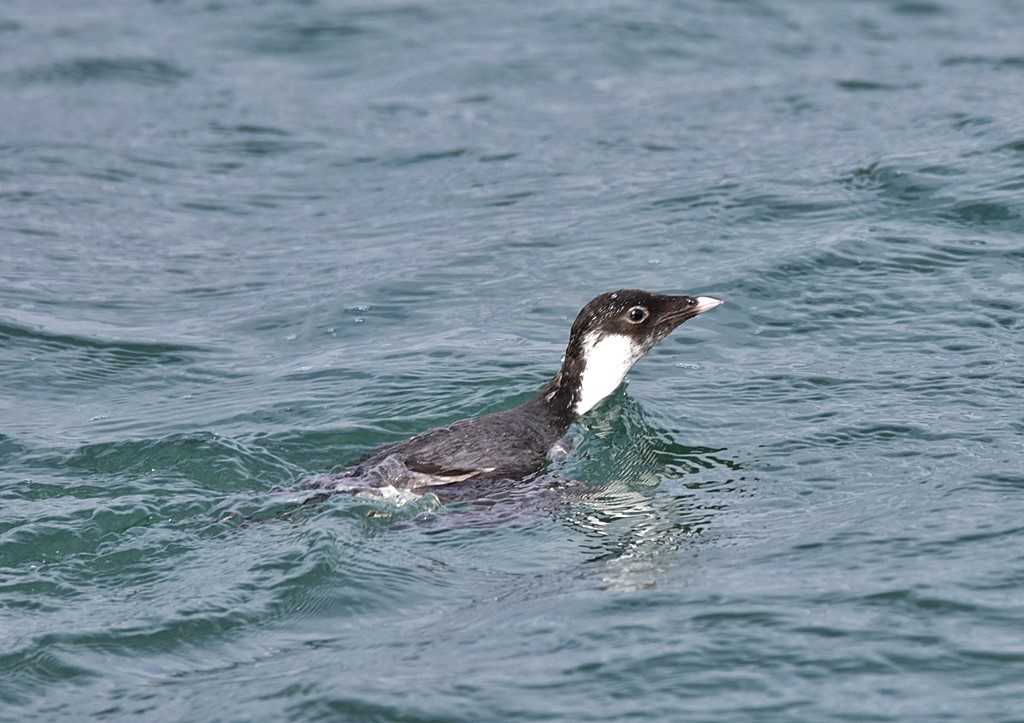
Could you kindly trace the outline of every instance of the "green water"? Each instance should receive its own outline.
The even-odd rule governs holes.
[[[14,721],[553,721],[1020,721],[1024,697],[1024,202],[1024,7],[1018,2],[630,2],[614,4],[109,2],[52,4],[15,0],[0,7],[0,502],[0,719]],[[594,294],[622,286],[723,296],[729,303],[681,328],[635,368],[624,387],[570,432],[576,450],[551,471],[586,487],[508,487],[448,503],[428,495],[407,505],[344,496],[295,511],[297,485],[429,426],[519,403],[556,371],[573,315]]]

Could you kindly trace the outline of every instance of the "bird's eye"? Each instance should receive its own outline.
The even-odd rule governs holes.
[[[634,324],[640,324],[648,318],[649,312],[644,306],[634,306],[628,310],[627,315],[628,321]]]

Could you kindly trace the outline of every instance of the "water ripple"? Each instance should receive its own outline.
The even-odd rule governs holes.
[[[0,227],[0,716],[25,721],[225,718],[269,721],[351,718],[390,720],[1014,720],[1022,697],[1021,594],[1024,277],[1020,14],[1000,0],[834,3],[824,12],[802,2],[428,5],[392,3],[223,3],[5,4],[2,13]],[[302,481],[352,463],[380,444],[526,399],[556,371],[574,313],[595,292],[626,285],[725,296],[727,305],[679,329],[633,369],[625,386],[569,432],[570,451],[528,482],[444,488],[415,500],[340,495],[311,502]]]
[[[123,82],[147,86],[165,86],[175,84],[189,77],[188,72],[174,64],[157,58],[135,57],[101,57],[85,57],[55,62],[47,65],[27,68],[15,71],[13,77],[18,83],[27,85],[42,84],[75,84]]]

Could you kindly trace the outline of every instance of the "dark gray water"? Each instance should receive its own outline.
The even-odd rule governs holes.
[[[0,7],[0,719],[16,721],[609,720],[792,721],[1023,720],[1024,681],[1024,3],[1015,1],[494,3],[287,2],[11,2]],[[622,286],[723,295],[730,303],[681,329],[635,369],[627,385],[573,431],[577,449],[557,470],[587,489],[506,489],[459,501],[338,499],[293,513],[291,486],[352,461],[375,446],[447,421],[516,404],[555,372],[573,314],[595,293]]]

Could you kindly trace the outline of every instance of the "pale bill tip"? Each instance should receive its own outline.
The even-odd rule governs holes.
[[[700,296],[696,297],[697,303],[695,310],[698,314],[708,311],[724,303],[723,300],[712,297]]]

